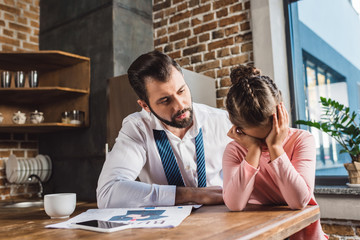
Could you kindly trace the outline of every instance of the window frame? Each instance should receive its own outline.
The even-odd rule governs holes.
[[[304,68],[297,66],[302,66],[303,62],[303,50],[300,45],[298,9],[297,4],[298,0],[284,0],[283,2],[285,23],[286,48],[287,54],[287,60],[290,98],[290,101],[293,103],[290,111],[292,116],[292,126],[301,128],[294,123],[298,119],[306,119],[306,111],[305,104],[300,104],[296,99],[306,99],[305,93],[304,72]],[[348,176],[315,176],[315,185],[345,185],[348,181]],[[300,91],[299,89],[304,89],[304,91]]]

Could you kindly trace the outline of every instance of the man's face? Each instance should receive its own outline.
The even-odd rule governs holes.
[[[180,128],[184,128],[189,127],[192,123],[193,118],[192,103],[190,91],[182,75],[176,68],[172,67],[172,70],[168,82],[160,82],[155,79],[149,78],[145,80],[145,85],[147,90],[148,96],[148,104],[141,100],[138,100],[142,103],[139,103],[146,111],[151,112],[161,121],[167,125],[173,127]]]

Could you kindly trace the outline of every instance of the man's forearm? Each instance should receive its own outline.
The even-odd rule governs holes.
[[[99,208],[117,208],[134,207],[157,206],[171,206],[174,204],[175,186],[150,184],[140,182],[136,181],[117,181],[111,186],[111,190],[101,189],[98,190],[98,202]]]
[[[175,204],[177,205],[182,204],[199,204],[210,205],[223,204],[222,189],[223,188],[219,187],[214,186],[214,187],[199,188],[193,187],[177,187],[176,190]]]

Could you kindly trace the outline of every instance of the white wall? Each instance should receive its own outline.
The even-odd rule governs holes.
[[[321,218],[334,219],[343,219],[356,220],[360,220],[360,211],[359,196],[353,195],[341,195],[319,194],[315,194],[315,197],[320,209]]]
[[[270,77],[273,79],[278,87],[282,92],[284,102],[290,116],[290,95],[288,74],[286,50],[285,23],[283,7],[283,0],[251,0],[251,22],[253,38],[254,54],[254,63],[255,67],[261,69],[261,73]]]

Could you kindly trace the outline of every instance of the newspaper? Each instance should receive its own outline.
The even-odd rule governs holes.
[[[64,222],[48,225],[44,228],[74,228],[72,223],[94,220],[101,220],[106,221],[126,223],[131,225],[131,228],[172,228],[178,226],[186,217],[190,215],[192,208],[198,208],[202,205],[188,205],[184,206],[160,207],[127,208],[120,208],[98,209],[90,209]]]

